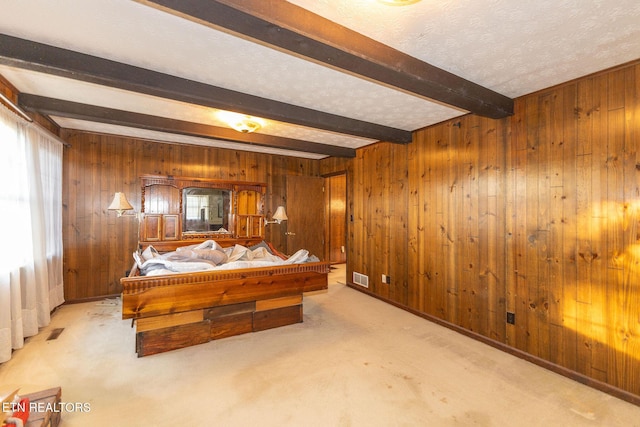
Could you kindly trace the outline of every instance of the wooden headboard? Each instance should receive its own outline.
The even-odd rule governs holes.
[[[220,180],[200,178],[152,175],[141,175],[141,212],[139,236],[139,245],[143,249],[152,244],[160,252],[171,251],[180,246],[199,243],[206,240],[215,240],[223,246],[231,246],[237,243],[247,246],[257,243],[264,239],[264,197],[266,193],[266,183]],[[203,200],[202,205],[188,205],[195,200]]]

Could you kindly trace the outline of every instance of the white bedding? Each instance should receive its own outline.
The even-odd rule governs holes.
[[[142,275],[151,276],[198,271],[221,270],[255,268],[303,263],[309,260],[309,252],[302,248],[287,259],[283,259],[273,254],[263,245],[252,249],[239,245],[227,248],[223,248],[214,241],[209,240],[197,245],[183,247],[173,252],[159,254],[151,245],[142,253],[134,252],[133,256]]]

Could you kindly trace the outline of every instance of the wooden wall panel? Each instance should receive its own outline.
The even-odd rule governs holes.
[[[408,194],[406,185],[407,175],[406,145],[379,143],[358,150],[355,158],[343,162],[323,159],[321,169],[323,174],[347,171],[347,278],[349,281],[355,271],[369,276],[369,289],[375,293],[393,300],[406,301],[408,293],[406,251],[407,222],[406,207]],[[390,283],[382,283],[382,274],[390,277]]]
[[[517,99],[514,116],[497,121],[469,115],[414,132],[414,141],[407,146],[379,144],[358,150],[348,188],[350,212],[354,218],[348,234],[348,268],[370,276],[369,292],[428,317],[434,317],[566,369],[640,398],[640,181],[640,63],[636,62]],[[394,279],[407,284],[404,293],[378,283],[380,274],[395,268]],[[403,221],[406,225],[405,245],[395,239]],[[515,324],[506,323],[506,312],[515,312]],[[406,156],[406,170],[400,165],[396,160]],[[395,258],[396,252],[404,252],[404,259]],[[399,225],[390,218],[401,218]]]
[[[408,184],[410,197],[408,217],[409,307],[490,337],[503,339],[505,333],[504,318],[505,308],[504,241],[495,238],[504,231],[504,197],[502,189],[505,154],[504,145],[505,126],[496,127],[497,122],[472,116],[467,116],[448,123],[417,132],[416,138],[409,148],[409,165]]]
[[[117,294],[121,292],[119,280],[131,268],[133,261],[131,254],[135,249],[138,238],[138,221],[132,214],[118,218],[106,209],[116,191],[123,191],[136,210],[140,211],[141,195],[139,176],[145,174],[188,176],[268,183],[265,209],[274,211],[278,204],[286,204],[286,188],[282,185],[287,175],[304,175],[319,176],[319,162],[315,160],[285,157],[203,147],[168,144],[65,130],[62,137],[72,145],[64,149],[64,183],[63,222],[65,299],[71,301]],[[274,232],[267,230],[267,238],[281,251],[286,241],[279,229]],[[161,212],[162,206],[148,207]]]

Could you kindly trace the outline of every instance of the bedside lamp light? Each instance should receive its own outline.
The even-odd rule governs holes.
[[[133,206],[129,203],[124,193],[120,192],[116,192],[112,202],[111,203],[108,208],[108,210],[115,210],[117,213],[117,217],[121,217],[125,211],[133,210]]]
[[[272,221],[265,221],[265,225],[276,223],[279,224],[283,221],[289,220],[288,219],[284,206],[278,206],[278,207],[272,218],[274,220]]]

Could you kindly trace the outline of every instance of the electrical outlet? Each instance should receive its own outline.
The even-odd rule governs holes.
[[[344,253],[345,253],[345,246],[341,246],[341,252]]]
[[[388,283],[386,282],[387,278],[386,280],[386,275],[384,274],[382,274],[382,278],[381,279],[382,283]]]
[[[508,324],[515,324],[515,313],[511,312],[507,312],[507,316],[506,320]]]

